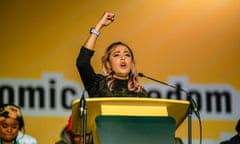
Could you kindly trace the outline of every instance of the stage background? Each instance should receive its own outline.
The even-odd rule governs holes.
[[[110,11],[116,14],[115,22],[110,26],[102,30],[96,46],[96,51],[92,62],[96,71],[101,72],[101,66],[100,59],[106,47],[114,41],[123,41],[133,48],[137,62],[138,71],[159,80],[173,84],[180,83],[183,88],[198,91],[201,95],[201,111],[203,131],[203,143],[216,143],[235,134],[234,126],[240,117],[239,106],[239,95],[240,83],[239,78],[240,68],[239,64],[240,58],[240,0],[183,0],[179,1],[169,0],[154,0],[150,1],[142,0],[125,0],[117,1],[97,0],[89,1],[83,0],[79,1],[49,0],[34,1],[28,0],[23,1],[3,0],[0,3],[0,42],[1,46],[0,61],[1,68],[0,73],[0,92],[1,100],[5,103],[9,102],[10,94],[16,104],[20,104],[19,95],[20,88],[29,86],[34,87],[41,86],[46,92],[42,94],[45,104],[42,108],[37,104],[31,107],[28,104],[30,99],[24,98],[25,104],[22,108],[25,116],[26,132],[37,138],[40,144],[50,144],[58,140],[61,130],[67,122],[68,116],[71,112],[70,105],[72,99],[79,98],[82,92],[82,84],[75,65],[79,50],[86,39],[90,28],[95,25],[104,11]],[[226,107],[223,103],[220,112],[215,110],[216,102],[211,102],[213,109],[209,112],[205,103],[209,102],[206,93],[210,91],[227,92],[231,95],[230,111],[225,112]],[[145,79],[139,79],[148,90],[160,90],[164,92],[170,89]],[[175,135],[187,141],[187,120],[180,126]],[[194,143],[199,143],[199,124],[195,117],[193,123],[193,137]],[[68,93],[62,94],[65,89]],[[70,93],[71,89],[76,93]],[[36,103],[40,102],[35,98]]]

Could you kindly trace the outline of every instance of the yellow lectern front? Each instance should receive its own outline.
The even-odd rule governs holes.
[[[98,135],[95,121],[97,116],[137,116],[154,117],[158,116],[165,117],[172,117],[176,122],[176,127],[177,129],[186,117],[188,112],[189,105],[189,101],[181,100],[162,99],[156,98],[147,98],[125,97],[113,97],[111,98],[86,98],[87,118],[87,132],[92,132],[94,141],[94,144],[99,144],[99,137]],[[80,99],[75,99],[72,104],[72,131],[76,133],[81,133],[79,111]]]

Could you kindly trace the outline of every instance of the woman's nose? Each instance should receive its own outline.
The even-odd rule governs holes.
[[[120,59],[123,59],[124,61],[125,57],[124,55],[120,57],[122,58]]]
[[[7,129],[7,132],[11,132],[12,130],[11,126],[10,128],[9,126]]]

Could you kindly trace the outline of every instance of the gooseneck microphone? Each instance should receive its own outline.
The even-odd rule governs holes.
[[[180,88],[180,89],[175,86],[169,84],[165,82],[160,81],[158,80],[145,75],[142,73],[138,73],[139,78],[140,77],[143,77],[159,83],[170,87],[176,89],[178,89],[182,91],[186,94],[188,99],[190,100],[191,106],[197,117],[199,118],[200,116],[198,109],[198,106],[197,105],[190,95],[189,92],[184,89]]]
[[[188,140],[189,138],[188,143],[191,144],[192,144],[192,119],[191,121],[192,117],[192,111],[194,111],[194,112],[197,117],[199,121],[200,127],[200,144],[202,143],[202,128],[201,123],[200,114],[198,110],[198,106],[197,105],[191,96],[189,92],[184,89],[178,88],[174,86],[164,82],[157,80],[145,75],[142,73],[138,73],[139,78],[140,77],[143,77],[159,83],[170,87],[175,89],[179,89],[179,90],[184,92],[186,94],[187,98],[190,102],[190,106],[188,114]]]
[[[157,80],[147,76],[142,73],[138,73],[138,76],[141,77],[145,77],[146,78],[154,81],[162,84],[173,88],[176,89],[178,88],[174,86],[164,82]],[[185,92],[185,90],[184,89],[180,89],[180,90]]]
[[[202,144],[202,126],[200,116],[197,105],[189,93],[189,92],[184,89],[180,89],[174,86],[164,82],[157,80],[145,75],[142,73],[138,73],[139,78],[140,77],[143,77],[159,83],[170,87],[175,89],[179,89],[179,90],[184,92],[186,94],[187,98],[188,99],[190,103],[190,107],[188,111],[188,137],[189,141],[188,139],[188,144],[192,144],[192,111],[194,111],[194,112],[197,117],[199,121],[200,127],[200,144]]]

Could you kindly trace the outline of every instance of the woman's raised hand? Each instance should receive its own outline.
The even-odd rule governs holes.
[[[111,24],[114,20],[115,14],[110,12],[104,12],[103,16],[102,16],[97,24],[94,28],[94,29],[98,34],[93,34],[91,33],[89,37],[86,42],[85,41],[84,47],[89,49],[92,50],[93,50],[98,36],[100,32],[101,29],[105,26],[107,26]]]
[[[108,26],[110,24],[114,21],[115,14],[110,12],[104,12],[104,13],[100,20],[98,24],[100,27],[104,26]]]

